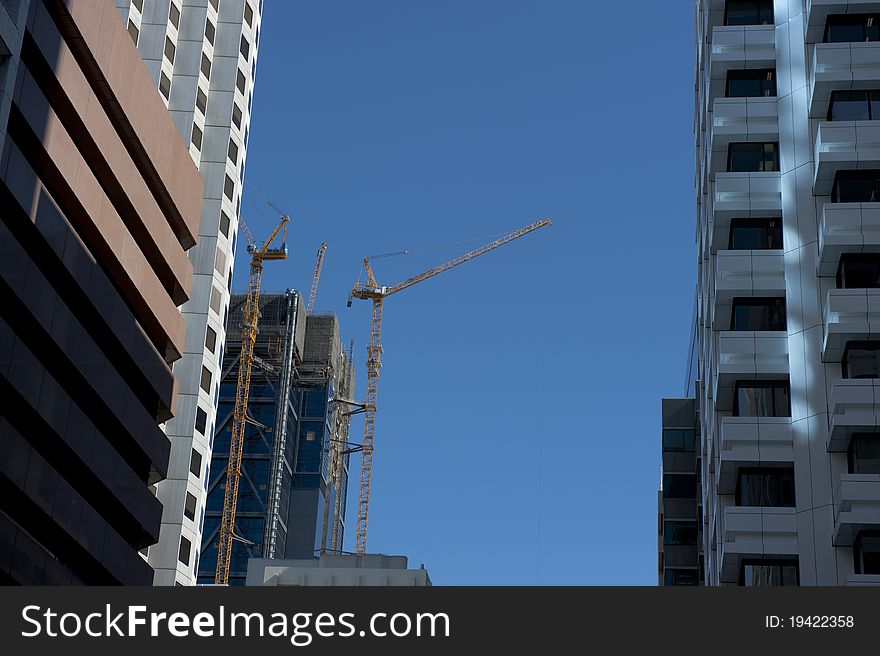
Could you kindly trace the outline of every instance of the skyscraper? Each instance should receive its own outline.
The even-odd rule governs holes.
[[[0,9],[0,263],[0,582],[34,585],[101,584],[151,585],[154,573],[139,552],[158,540],[162,506],[148,488],[166,476],[170,444],[159,425],[181,409],[171,365],[186,351],[186,325],[178,308],[190,295],[193,271],[186,252],[197,240],[203,183],[110,0],[3,0]]]
[[[696,324],[698,367],[687,393],[695,395],[700,435],[702,534],[705,582],[711,585],[855,585],[880,583],[880,346],[875,329],[880,323],[880,120],[880,3],[848,0],[769,1],[699,0],[696,4],[695,108],[698,275]]]
[[[181,361],[173,369],[180,382],[177,415],[164,426],[172,445],[167,479],[157,486],[157,495],[163,506],[162,527],[159,544],[149,549],[149,563],[156,569],[156,585],[195,584],[202,528],[199,523],[207,496],[207,471],[211,456],[211,436],[214,432],[240,206],[263,0],[115,0],[119,10],[185,143],[205,182],[198,246],[189,251],[194,273],[191,299],[181,308],[187,327],[187,340]],[[195,498],[195,513],[190,512]]]

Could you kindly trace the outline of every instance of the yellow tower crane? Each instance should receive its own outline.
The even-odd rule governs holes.
[[[315,267],[309,296],[306,311],[307,316],[312,314],[314,308],[318,287],[324,261],[324,257],[327,247],[327,243],[322,243],[317,253],[317,258]]]
[[[368,258],[363,258],[367,280],[364,284],[358,281],[352,290],[348,302],[350,307],[352,297],[372,301],[371,329],[367,365],[367,394],[365,404],[364,435],[362,447],[362,456],[355,553],[365,554],[373,456],[378,377],[381,366],[381,342],[383,303],[387,297],[475,258],[552,223],[549,219],[543,219],[505,235],[476,249],[407,279],[393,286],[380,285],[376,280]]]
[[[232,541],[237,538],[234,530],[244,442],[251,374],[254,361],[254,349],[258,331],[260,290],[264,262],[287,259],[286,232],[289,215],[283,214],[278,224],[262,245],[258,246],[244,222],[240,220],[240,227],[248,243],[247,251],[251,256],[249,285],[243,313],[241,347],[235,401],[233,412],[223,509],[221,520],[215,578],[215,584],[227,584],[232,553]],[[270,247],[280,232],[282,245],[277,248]]]

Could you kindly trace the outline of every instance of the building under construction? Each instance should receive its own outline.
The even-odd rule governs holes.
[[[348,474],[348,450],[342,447],[347,441],[350,406],[335,401],[350,398],[354,380],[349,356],[341,348],[338,319],[332,315],[307,316],[300,292],[289,290],[280,294],[262,294],[254,363],[252,371],[229,580],[230,585],[244,584],[249,558],[307,558],[331,550],[341,550]],[[241,348],[242,315],[246,294],[232,295],[221,382],[199,567],[199,583],[214,583],[232,423]]]

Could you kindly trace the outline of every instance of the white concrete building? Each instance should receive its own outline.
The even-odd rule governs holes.
[[[237,232],[263,0],[115,0],[123,18],[204,179],[205,193],[197,246],[188,252],[195,271],[190,300],[181,308],[187,324],[186,352],[173,369],[180,383],[176,417],[164,425],[172,446],[167,478],[157,485],[157,495],[164,507],[159,543],[149,548],[148,559],[155,572],[155,585],[195,585],[214,428]]]
[[[863,0],[696,0],[695,108],[698,275],[696,326],[698,365],[687,392],[696,397],[698,414],[698,496],[703,576],[707,585],[880,585],[880,2]],[[695,532],[681,531],[684,540],[694,539]]]

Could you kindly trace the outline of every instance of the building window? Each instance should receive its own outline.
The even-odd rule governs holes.
[[[794,471],[792,468],[767,469],[755,468],[744,468],[739,471],[735,495],[737,506],[754,507],[795,507]]]
[[[732,26],[753,25],[770,25],[774,24],[773,10],[773,0],[728,0],[725,5],[724,21],[724,25]]]
[[[250,4],[246,1],[244,8],[244,19],[248,26],[252,27],[253,25],[254,12]]]
[[[206,20],[205,37],[208,42],[212,45],[214,44],[216,30],[214,24],[210,20]]]
[[[696,499],[697,493],[696,476],[691,474],[663,474],[663,498],[689,498]]]
[[[854,433],[851,439],[848,451],[848,472],[852,474],[880,474],[880,433]]]
[[[218,245],[215,254],[215,270],[220,274],[225,276],[226,262],[226,256],[225,254]]]
[[[799,585],[797,560],[747,560],[742,560],[739,585],[748,587],[771,586],[795,586]]]
[[[246,84],[246,79],[244,73],[239,68],[237,72],[236,82],[236,86],[243,96],[245,94]]]
[[[234,164],[232,165],[237,165],[238,148],[234,141],[230,137],[228,148],[228,156],[229,160]]]
[[[854,341],[847,342],[841,363],[843,377],[847,379],[873,379],[880,378],[880,341]]]
[[[775,69],[749,69],[745,70],[732,70],[728,71],[726,83],[726,97],[772,97],[776,95]]]
[[[198,90],[197,88],[196,106],[202,114],[202,115],[206,115],[207,97],[200,87]]]
[[[216,286],[212,286],[210,301],[210,308],[219,316],[220,312],[221,298],[221,292]]]
[[[201,407],[197,407],[196,413],[195,424],[195,428],[198,432],[204,436],[206,427],[207,418],[207,414]]]
[[[237,129],[241,130],[242,118],[242,111],[237,104],[233,104],[232,120]]]
[[[174,2],[171,2],[170,7],[169,15],[169,19],[176,29],[179,28],[180,16],[180,10]]]
[[[169,37],[166,36],[165,41],[164,53],[169,62],[173,64],[175,56],[176,49],[174,44]]]
[[[777,297],[737,297],[732,300],[731,325],[731,331],[777,331],[786,329],[786,322],[785,299]]]
[[[184,514],[187,519],[194,521],[196,513],[197,501],[196,497],[187,491],[186,496]]]
[[[875,90],[871,91],[832,91],[827,120],[832,121],[880,120],[880,91]]]
[[[778,218],[733,218],[731,222],[728,249],[733,250],[755,250],[782,249],[782,221]]]
[[[696,522],[676,521],[664,521],[663,542],[664,545],[693,546],[697,545],[697,535],[698,535]]]
[[[201,129],[195,124],[193,124],[191,141],[195,148],[200,151],[201,149],[203,134]]]
[[[670,587],[677,586],[697,586],[699,583],[697,570],[677,569],[665,569],[664,574],[664,586]]]
[[[206,79],[210,79],[211,71],[211,61],[203,51],[201,58],[200,70]]]
[[[832,189],[832,203],[861,202],[875,202],[880,201],[880,170],[841,170],[836,173]]]
[[[227,174],[225,176],[224,191],[224,195],[232,202],[234,195],[234,182],[232,178]]]
[[[205,346],[211,353],[215,353],[217,337],[217,333],[209,326],[207,326],[206,331]]]
[[[210,0],[210,5],[214,8],[215,12],[219,13],[219,0]]]
[[[243,57],[247,61],[249,57],[249,48],[250,46],[244,34],[243,36],[242,34],[240,44],[240,52]]]
[[[854,544],[854,570],[856,574],[880,575],[880,532],[872,531],[864,531],[860,532]]]
[[[848,253],[841,256],[836,279],[838,289],[863,289],[880,287],[880,254],[860,253]]]
[[[880,40],[880,14],[839,14],[827,16],[824,38],[824,43],[863,42],[876,41]]]
[[[170,91],[171,81],[165,73],[161,71],[160,77],[159,90],[163,97],[168,100],[170,96]]]
[[[202,368],[200,380],[200,386],[202,390],[209,394],[211,393],[211,389],[212,375],[209,369],[203,365]]]
[[[132,5],[140,12],[142,12],[143,8],[143,0],[132,0]]]
[[[740,417],[790,417],[790,396],[789,383],[785,381],[737,381],[735,388],[733,415]]]
[[[202,457],[199,451],[192,447],[191,452],[190,472],[198,478],[202,477],[201,476],[201,469]]]
[[[190,560],[191,544],[190,540],[183,536],[181,536],[179,546],[178,561],[185,565],[189,565]]]
[[[129,19],[128,26],[128,31],[132,39],[135,46],[137,46],[139,34],[139,30],[137,26]]]
[[[729,143],[727,168],[727,172],[756,172],[779,171],[778,142],[758,143],[742,142],[744,143]]]
[[[221,210],[220,221],[220,230],[227,239],[229,236],[230,223],[230,219],[226,212]]]
[[[663,450],[673,452],[691,452],[695,451],[695,431],[691,429],[663,429]]]

